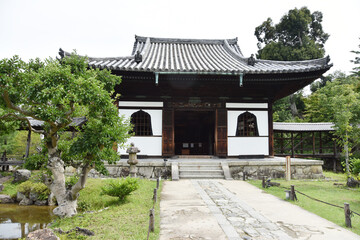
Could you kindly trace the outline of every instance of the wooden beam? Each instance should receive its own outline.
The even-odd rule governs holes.
[[[315,133],[313,131],[312,136],[312,141],[313,149],[312,147],[313,153],[314,156],[315,154],[315,141],[316,141],[315,137]]]
[[[268,125],[269,143],[269,154],[270,156],[274,156],[274,142],[273,125],[273,113],[272,106],[273,102],[271,101],[269,101],[268,106]]]
[[[323,152],[322,149],[322,135],[320,131],[319,134],[319,153],[321,154]]]
[[[291,152],[293,159],[295,157],[294,146],[294,140],[293,133],[291,133]]]
[[[29,153],[31,141],[31,129],[29,129],[28,132],[27,140],[26,151],[24,158],[28,158],[29,157]]]

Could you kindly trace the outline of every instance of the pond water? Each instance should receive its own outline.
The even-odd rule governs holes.
[[[22,238],[26,237],[29,232],[44,228],[53,220],[57,217],[51,212],[55,207],[43,206],[20,206],[16,204],[0,204],[0,239],[15,239]]]

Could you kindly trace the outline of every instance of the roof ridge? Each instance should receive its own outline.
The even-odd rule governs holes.
[[[335,124],[331,122],[273,122],[276,124],[311,124],[313,125],[318,124],[316,125],[325,124]]]
[[[272,63],[285,64],[283,63],[290,65],[302,64],[307,63],[321,63],[319,64],[328,63],[330,60],[330,56],[328,55],[322,58],[312,59],[306,60],[288,61],[272,60],[260,59],[256,59],[257,62],[261,62],[265,63],[269,62]],[[331,66],[334,64],[330,64]]]
[[[147,37],[139,36],[135,35],[135,37],[136,41],[143,42],[144,42],[149,38],[151,43],[189,43],[189,44],[193,43],[212,44],[218,44],[222,45],[224,40],[227,40],[231,45],[233,44],[237,44],[238,38],[226,39],[205,39],[185,38],[169,38],[151,37]]]
[[[241,61],[245,61],[248,59],[238,54],[235,50],[231,48],[229,42],[225,39],[223,42],[225,50],[233,57],[237,60]]]

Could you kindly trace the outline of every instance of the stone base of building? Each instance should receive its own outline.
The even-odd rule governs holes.
[[[173,163],[190,163],[195,164],[199,162],[203,164],[207,161],[212,163],[217,162],[219,163],[226,162],[229,168],[230,175],[234,180],[239,180],[246,179],[262,179],[263,177],[268,178],[285,178],[285,158],[275,157],[276,158],[242,159],[188,159],[184,160],[180,159],[169,159],[167,162],[162,159],[149,159],[139,160],[139,163],[136,165],[137,169],[137,177],[141,178],[152,179],[160,177],[164,179],[171,179]],[[322,170],[323,161],[318,160],[296,159],[291,159],[291,179],[314,179],[323,178],[323,168]],[[126,160],[122,160],[114,164],[105,164],[106,169],[109,171],[109,175],[103,175],[95,171],[94,169],[89,172],[89,177],[94,178],[117,178],[129,176],[130,167]],[[76,170],[70,168],[66,170],[69,175]]]
[[[265,160],[255,161],[251,160],[247,161],[229,161],[228,163],[230,170],[231,175],[233,179],[244,179],[244,173],[246,179],[262,179],[263,177],[268,178],[285,178],[285,159],[278,158],[271,160]],[[296,159],[292,159],[291,164],[291,179],[314,179],[323,178],[323,168],[322,170],[323,161],[315,160]]]

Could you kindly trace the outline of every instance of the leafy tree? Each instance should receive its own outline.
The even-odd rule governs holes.
[[[38,59],[32,60],[26,63],[16,56],[10,59],[4,59],[0,61],[0,106],[7,112],[3,112],[1,118],[15,118],[25,121],[33,131],[40,132],[31,128],[28,117],[43,121],[43,130],[39,131],[44,135],[45,144],[48,154],[48,161],[47,168],[52,172],[46,183],[57,200],[59,206],[53,210],[55,214],[62,217],[76,214],[77,199],[79,191],[85,187],[88,172],[93,168],[104,171],[104,164],[102,160],[113,162],[120,157],[112,150],[114,142],[123,143],[128,136],[129,124],[124,122],[122,118],[118,117],[118,112],[111,99],[115,85],[120,83],[121,79],[106,70],[88,69],[86,59],[73,54],[60,60],[48,59],[42,62]],[[65,141],[60,147],[60,137],[71,123],[79,107],[87,119],[87,123],[72,141]],[[70,189],[66,189],[65,181],[64,168],[71,164],[77,167],[80,171],[79,181]]]
[[[255,35],[258,41],[258,49],[257,58],[271,60],[294,61],[314,59],[323,57],[325,52],[324,45],[327,40],[329,35],[322,30],[322,20],[323,16],[321,12],[315,11],[312,14],[308,8],[304,7],[300,9],[294,8],[281,18],[280,23],[274,24],[270,17],[255,29]],[[282,100],[275,102],[273,107],[274,111],[273,119],[280,121],[294,120],[297,117],[302,119],[302,111],[304,107],[301,91]]]
[[[326,84],[326,86],[318,90],[307,98],[305,101],[307,111],[306,116],[308,121],[315,122],[333,122],[335,125],[335,134],[337,137],[338,144],[343,147],[343,151],[345,155],[347,173],[349,173],[349,157],[353,144],[357,144],[360,138],[358,125],[360,122],[360,95],[359,88],[360,80],[358,77],[351,77],[338,78]]]
[[[314,82],[310,85],[310,89],[312,93],[316,92],[319,89],[326,86],[327,82],[330,82],[334,80],[334,79],[341,78],[346,78],[346,74],[340,71],[336,71],[332,74],[330,74],[326,76],[321,77],[320,80]]]
[[[273,120],[279,122],[284,122],[297,121],[303,118],[303,113],[305,109],[305,105],[303,101],[302,91],[300,91],[296,93],[278,100],[277,100],[273,106]]]
[[[16,130],[18,126],[18,122],[16,121],[8,122],[3,119],[0,118],[0,160],[8,158],[8,154],[11,154],[15,148],[16,143],[15,139],[16,135]],[[1,169],[3,170],[7,170],[9,166],[2,166]],[[6,112],[0,107],[0,117],[2,113]]]
[[[355,60],[352,60],[350,61],[357,65],[359,65],[360,63],[360,57],[357,55],[360,55],[360,51],[352,51],[350,52],[357,54],[356,58],[355,56]],[[354,71],[352,73],[357,76],[360,76],[360,66],[357,66],[353,68]],[[360,49],[360,44],[359,47]]]
[[[255,35],[258,40],[258,52],[257,57],[261,59],[294,61],[319,58],[323,57],[325,52],[324,45],[327,40],[329,35],[322,30],[322,20],[323,16],[321,12],[316,11],[311,13],[309,9],[305,7],[299,9],[296,8],[289,11],[288,14],[282,17],[279,23],[274,25],[270,17],[255,29]]]

